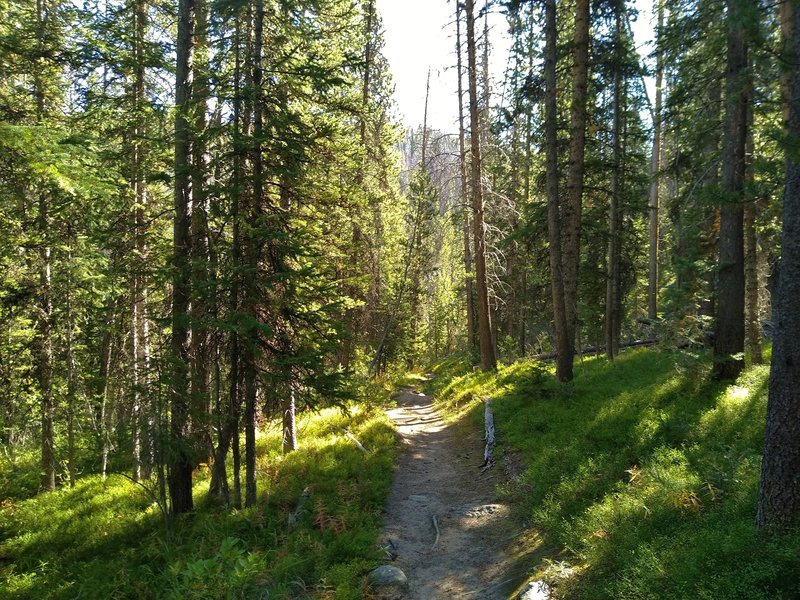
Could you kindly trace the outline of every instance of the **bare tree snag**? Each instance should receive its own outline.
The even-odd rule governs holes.
[[[663,0],[658,0],[658,16],[656,36],[656,77],[655,108],[653,114],[653,124],[654,128],[651,161],[651,176],[649,206],[649,266],[648,289],[648,317],[655,320],[658,315],[659,250],[660,230],[660,175],[662,168],[662,106],[664,73],[663,52],[661,47],[660,34],[664,24],[664,11]]]
[[[470,349],[474,348],[476,343],[475,305],[472,258],[470,239],[470,207],[468,201],[468,186],[465,131],[464,126],[463,73],[461,23],[461,14],[462,6],[461,2],[456,2],[456,47],[459,107],[459,139],[461,200],[463,207],[463,229],[466,307],[467,315],[467,328],[468,344]]]
[[[494,370],[496,366],[496,359],[492,335],[491,317],[489,303],[489,295],[486,268],[486,250],[481,156],[480,121],[477,82],[477,60],[476,56],[474,0],[466,0],[467,39],[468,53],[468,71],[470,106],[471,148],[471,188],[473,211],[474,254],[478,303],[478,324],[482,370]]]

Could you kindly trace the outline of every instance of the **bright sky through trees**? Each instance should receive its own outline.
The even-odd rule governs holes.
[[[456,131],[457,112],[454,43],[455,45],[454,2],[445,0],[377,0],[377,7],[382,17],[385,34],[385,54],[390,63],[399,115],[405,126],[412,127],[422,124],[423,119],[427,70],[431,67],[431,86],[428,121],[431,127],[442,130]],[[489,17],[490,34],[492,46],[491,63],[493,94],[501,91],[510,43],[507,34],[507,22],[499,7],[495,7]],[[639,18],[632,24],[639,52],[645,55],[652,51],[650,42],[653,38],[652,3],[646,0],[637,0],[634,4],[639,12]],[[654,96],[653,82],[648,80],[648,90],[651,100]]]

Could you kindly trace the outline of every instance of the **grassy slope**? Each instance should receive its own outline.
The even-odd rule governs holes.
[[[199,474],[195,487],[196,514],[179,519],[168,539],[157,506],[151,504],[144,489],[117,475],[104,482],[96,476],[82,478],[74,490],[66,489],[23,501],[4,500],[0,512],[0,598],[264,598],[362,598],[366,572],[380,562],[376,542],[382,505],[391,482],[395,435],[384,414],[379,409],[355,408],[349,417],[333,409],[300,421],[301,450],[285,458],[281,455],[279,433],[275,428],[259,437],[259,502],[255,508],[229,512],[204,505],[208,484],[207,474]],[[311,497],[297,527],[291,530],[286,522],[305,486],[311,486]],[[365,456],[341,431],[347,426],[370,452]]]
[[[442,407],[454,418],[468,412],[480,420],[480,397],[492,397],[500,445],[519,450],[528,468],[508,492],[543,535],[546,545],[563,550],[552,558],[572,565],[575,576],[559,582],[559,596],[566,598],[662,599],[709,598],[800,598],[800,535],[768,540],[758,536],[754,524],[769,367],[749,368],[733,386],[710,382],[708,357],[644,350],[625,352],[613,365],[601,359],[588,359],[572,385],[560,386],[544,366],[524,361],[500,368],[496,375],[468,371],[456,361],[439,364],[434,384]]]

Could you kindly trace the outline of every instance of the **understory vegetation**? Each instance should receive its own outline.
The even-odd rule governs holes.
[[[572,385],[558,384],[543,363],[522,360],[499,368],[496,373],[466,371],[467,362],[452,360],[438,364],[432,384],[440,406],[453,420],[468,415],[479,421],[483,414],[482,398],[492,397],[499,446],[505,454],[518,452],[526,469],[515,481],[497,490],[517,505],[532,528],[539,530],[547,559],[537,569],[540,576],[553,578],[559,598],[653,598],[682,600],[688,598],[794,598],[800,593],[800,535],[766,536],[758,533],[755,524],[769,372],[767,365],[747,369],[735,382],[710,382],[711,357],[705,352],[638,350],[623,353],[612,363],[597,358],[585,358]]]
[[[6,497],[0,511],[0,598],[191,598],[195,599],[328,597],[362,599],[366,573],[381,560],[376,540],[382,506],[391,481],[395,437],[385,414],[376,406],[351,406],[347,412],[330,408],[298,420],[304,443],[297,452],[282,456],[280,425],[268,423],[258,438],[259,498],[252,508],[226,511],[207,505],[208,469],[197,471],[193,488],[197,509],[194,514],[171,521],[166,532],[163,514],[148,488],[114,473],[104,481],[98,474],[80,478],[76,486],[29,499]],[[27,494],[17,475],[29,470],[4,458],[0,466],[0,478],[10,491]],[[289,522],[307,488],[308,493],[293,527]],[[347,436],[348,432],[365,446],[366,454]]]

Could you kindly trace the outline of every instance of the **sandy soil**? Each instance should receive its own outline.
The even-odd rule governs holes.
[[[409,579],[410,591],[404,598],[416,600],[453,599],[506,599],[509,593],[526,576],[512,566],[508,553],[518,525],[510,515],[509,507],[495,499],[494,488],[503,471],[495,467],[482,473],[480,467],[483,460],[482,431],[470,425],[447,425],[434,408],[430,397],[406,390],[397,395],[397,407],[389,412],[405,442],[397,467],[394,483],[387,504],[381,544],[395,557],[391,563],[403,570]],[[382,598],[399,598],[385,594]]]

